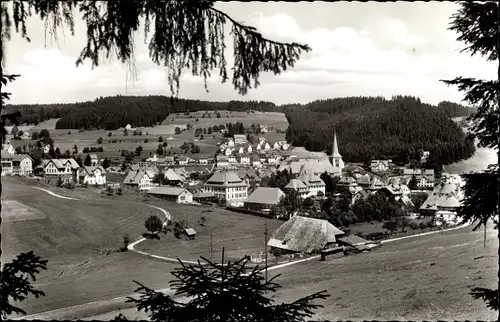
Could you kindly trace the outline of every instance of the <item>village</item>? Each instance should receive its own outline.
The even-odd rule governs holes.
[[[248,133],[228,135],[228,129],[220,127],[221,140],[217,144],[217,151],[214,157],[176,154],[163,156],[151,151],[150,156],[127,162],[125,157],[99,158],[97,153],[85,153],[83,165],[80,157],[51,157],[50,152],[54,147],[49,144],[42,146],[44,154],[40,164],[34,167],[34,159],[8,142],[2,151],[2,175],[27,177],[49,185],[73,190],[77,189],[100,188],[102,195],[122,194],[125,189],[145,198],[153,198],[165,201],[165,208],[169,210],[169,203],[200,206],[200,214],[207,213],[206,206],[221,207],[233,212],[286,221],[283,225],[266,237],[269,254],[276,257],[300,255],[343,253],[366,251],[380,246],[379,241],[398,234],[408,234],[410,229],[421,232],[437,227],[455,226],[459,224],[455,215],[462,198],[460,176],[442,172],[439,177],[435,170],[419,168],[429,156],[429,151],[422,151],[420,160],[401,166],[393,164],[391,160],[372,160],[370,164],[348,164],[343,161],[335,134],[331,153],[310,153],[303,148],[290,146],[284,139],[271,142],[262,137]],[[183,231],[186,239],[196,239],[196,228],[185,226]],[[265,259],[268,253],[254,252],[251,260],[258,263]],[[261,125],[259,133],[267,133],[267,127]],[[366,207],[371,207],[372,215],[367,215]],[[124,131],[136,130],[129,126]]]

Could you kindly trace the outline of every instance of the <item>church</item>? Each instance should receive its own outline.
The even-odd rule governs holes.
[[[331,163],[333,167],[333,176],[341,176],[342,172],[342,170],[345,166],[344,162],[338,150],[338,147],[336,134],[334,131],[334,136],[332,150],[331,159]]]

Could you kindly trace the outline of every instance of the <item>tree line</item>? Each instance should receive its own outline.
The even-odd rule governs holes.
[[[397,163],[406,163],[420,149],[431,152],[430,161],[442,164],[447,164],[468,158],[474,154],[475,148],[473,140],[465,135],[460,127],[450,119],[450,113],[446,109],[421,102],[418,98],[407,96],[396,96],[389,100],[378,97],[355,97],[317,101],[304,106],[291,105],[284,110],[289,123],[286,135],[287,141],[294,145],[303,146],[310,151],[324,151],[331,153],[334,132],[336,130],[339,150],[346,162],[365,162],[375,159],[391,159]]]
[[[6,113],[21,112],[19,123],[36,124],[52,118],[60,118],[56,124],[56,129],[85,129],[89,130],[96,129],[115,130],[129,124],[135,127],[144,126],[153,126],[163,121],[170,113],[182,113],[200,111],[215,111],[219,110],[242,111],[255,110],[265,112],[278,112],[283,109],[270,102],[244,101],[215,102],[185,99],[179,99],[166,96],[154,96],[121,96],[101,97],[92,101],[62,104],[37,104],[9,105],[5,107]]]

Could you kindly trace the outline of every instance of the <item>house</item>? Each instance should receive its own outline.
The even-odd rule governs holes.
[[[281,172],[281,171],[286,170],[290,172],[294,175],[299,175],[304,166],[305,166],[309,169],[315,174],[319,176],[325,172],[331,175],[336,175],[340,176],[341,172],[340,168],[343,168],[343,163],[339,163],[339,168],[335,168],[326,156],[325,158],[307,158],[303,159],[291,158],[285,161],[280,163],[277,170]]]
[[[190,159],[189,157],[185,156],[184,157],[180,157],[178,160],[178,164],[181,165],[187,165],[189,163]]]
[[[263,133],[267,133],[268,131],[268,126],[266,125],[259,125],[260,127],[260,132]]]
[[[459,185],[452,183],[447,183],[443,182],[436,186],[432,192],[420,207],[420,215],[435,215],[436,212],[441,211],[448,211],[455,212],[461,207],[461,203],[463,198],[463,194]]]
[[[256,146],[256,150],[259,151],[262,149],[262,143],[260,143]]]
[[[198,161],[198,164],[202,165],[206,165],[209,164],[209,159],[206,157],[200,157]]]
[[[243,147],[239,147],[238,152],[238,154],[243,154],[245,152]]]
[[[278,156],[273,154],[267,156],[267,160],[266,160],[268,164],[277,164],[278,162]]]
[[[430,151],[423,151],[423,153],[421,157],[420,162],[421,164],[425,163],[428,159],[430,155]]]
[[[281,147],[281,149],[286,151],[287,150],[289,149],[290,145],[289,144],[285,142]]]
[[[247,153],[251,154],[253,150],[252,146],[250,145],[248,145],[247,149]]]
[[[371,180],[370,186],[369,186],[365,189],[372,192],[378,191],[380,189],[385,187],[385,184],[381,178],[377,176],[373,176]]]
[[[370,170],[373,172],[384,172],[389,170],[390,169],[390,165],[392,161],[393,160],[372,160],[370,166]]]
[[[247,168],[245,169],[241,169],[236,172],[235,172],[242,181],[249,185],[252,183],[256,183],[259,179],[259,177],[253,168]]]
[[[91,164],[93,166],[97,165],[99,164],[99,160],[97,154],[90,154]]]
[[[63,183],[72,183],[77,182],[77,174],[80,167],[76,161],[72,158],[68,159],[58,159],[42,160],[42,166],[44,170],[44,175],[49,181],[53,178],[58,180],[61,179]]]
[[[212,192],[220,199],[225,200],[229,204],[242,204],[247,197],[248,188],[247,184],[240,179],[234,172],[230,171],[216,171],[205,183],[203,186],[203,192]]]
[[[250,156],[246,154],[242,155],[240,155],[239,158],[239,163],[243,165],[249,165],[250,163]]]
[[[24,175],[31,175],[33,171],[33,160],[29,155],[25,154],[20,154],[18,155],[14,155],[12,161],[12,172],[13,174]]]
[[[267,151],[271,149],[271,147],[267,141],[264,145],[263,149],[266,151]]]
[[[226,142],[226,146],[229,148],[234,148],[235,146],[235,142],[231,139],[230,139]]]
[[[403,176],[406,178],[410,178],[414,176],[418,179],[418,178],[422,176],[422,172],[421,169],[410,169],[407,168],[403,169]]]
[[[24,140],[28,140],[31,139],[31,135],[27,132],[23,132],[22,136],[20,137]]]
[[[251,162],[252,166],[258,168],[262,167],[262,164],[260,158],[257,156],[255,154],[252,158]]]
[[[192,228],[185,228],[183,232],[184,238],[188,240],[194,240],[196,236],[196,231]]]
[[[280,201],[285,195],[282,190],[278,188],[268,187],[258,187],[247,199],[244,203],[244,207],[250,210],[260,211],[263,210],[270,210],[273,205],[277,205]]]
[[[51,148],[52,147],[48,144],[44,146],[43,149],[44,154],[48,154],[50,152]]]
[[[289,183],[284,187],[285,191],[289,190],[293,190],[297,191],[300,197],[305,198],[309,195],[309,190],[307,186],[301,180],[295,179],[291,179]]]
[[[142,170],[139,170],[135,171],[129,171],[129,172],[123,182],[124,185],[140,190],[148,190],[152,188],[152,181],[153,177],[146,171]]]
[[[423,173],[423,176],[428,180],[426,181],[434,183],[435,179],[435,170],[433,169],[425,169]]]
[[[189,203],[193,203],[193,194],[186,189],[177,187],[152,187],[146,194],[151,195],[164,199],[174,201],[180,204]]]
[[[1,163],[2,171],[1,175],[11,174],[13,171],[13,162],[14,154],[12,154],[5,150],[1,150]]]
[[[4,144],[2,151],[5,151],[10,154],[15,154],[15,150],[11,143],[9,142],[11,141],[7,141],[6,144]]]
[[[184,183],[185,179],[178,174],[174,169],[170,168],[166,169],[165,168],[163,172],[164,180],[168,183],[166,184],[174,186],[178,185],[182,185]]]
[[[267,244],[272,249],[278,249],[288,253],[305,253],[309,254],[316,253],[330,246],[336,245],[337,238],[345,235],[345,233],[334,226],[326,220],[299,216],[293,216],[273,233]]]
[[[417,187],[421,189],[433,188],[434,186],[434,182],[433,178],[432,181],[430,180],[426,177],[422,176],[417,181]]]
[[[228,156],[228,160],[229,164],[233,164],[237,163],[237,159],[235,155],[233,154],[232,154]]]
[[[281,146],[280,146],[279,142],[276,142],[274,143],[272,148],[276,150],[279,150]]]
[[[106,173],[105,169],[101,166],[82,166],[78,171],[78,183],[82,184],[97,185],[106,185]]]
[[[247,136],[244,134],[235,134],[234,136],[233,134],[234,143],[238,145],[242,144],[246,144],[247,142]]]
[[[229,160],[227,156],[219,155],[218,155],[216,159],[218,169],[219,168],[224,168],[229,166]]]
[[[308,193],[307,197],[313,197],[318,196],[318,193],[321,193],[324,197],[325,193],[325,186],[326,186],[322,179],[311,171],[306,168],[305,168],[297,178],[297,180],[301,181],[306,185],[308,189]]]
[[[153,163],[157,163],[160,158],[159,157],[156,153],[153,153],[150,157],[145,160],[148,162]]]

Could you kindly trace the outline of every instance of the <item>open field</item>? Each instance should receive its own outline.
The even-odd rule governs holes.
[[[287,267],[271,275],[282,274],[277,281],[285,287],[278,294],[279,298],[285,300],[294,300],[299,296],[326,289],[331,296],[319,312],[318,318],[333,320],[360,319],[431,320],[491,320],[496,314],[488,310],[482,302],[474,300],[467,294],[471,287],[494,287],[496,281],[498,240],[493,229],[488,230],[489,237],[487,247],[483,248],[482,231],[472,232],[469,227],[459,230],[385,244],[378,250],[339,259],[331,259],[324,262],[312,261]]]
[[[31,220],[16,221],[6,220],[1,224],[2,238],[2,262],[9,261],[20,252],[33,251],[49,261],[47,271],[42,272],[36,282],[38,288],[46,292],[47,296],[37,299],[30,298],[21,304],[28,314],[130,294],[137,288],[132,280],[138,280],[160,287],[167,287],[171,278],[169,273],[175,265],[155,260],[146,260],[138,254],[125,252],[106,255],[105,250],[115,250],[122,246],[124,234],[128,234],[131,240],[137,240],[145,230],[143,226],[145,219],[150,215],[163,216],[160,211],[139,203],[122,201],[112,203],[107,199],[89,198],[77,201],[57,198],[21,182],[14,178],[2,177],[2,204],[7,201],[7,208],[2,209],[2,218],[16,218],[20,209],[24,217],[30,208],[42,214],[45,218],[36,217]],[[28,209],[24,210],[21,204],[28,205]]]
[[[196,239],[188,241],[175,238],[171,232],[160,240],[148,240],[136,246],[137,249],[157,255],[175,258],[180,257],[186,260],[197,260],[201,255],[210,259],[210,235],[212,234],[213,259],[220,260],[222,248],[225,247],[225,257],[229,260],[239,259],[245,255],[249,255],[263,251],[265,246],[265,219],[260,217],[232,212],[215,206],[209,207],[182,205],[167,201],[150,200],[145,202],[168,210],[175,220],[186,220],[197,233]],[[284,221],[268,220],[267,224],[269,237]],[[199,225],[198,221],[203,215],[206,219],[204,226]],[[208,209],[214,210],[211,212],[202,212]]]
[[[143,147],[142,157],[147,157],[157,149],[159,135],[168,143],[166,150],[172,153],[180,153],[179,147],[185,142],[195,141],[194,133],[195,129],[230,123],[241,122],[248,128],[252,123],[266,125],[271,128],[278,128],[284,131],[288,128],[288,123],[283,113],[267,113],[257,112],[253,113],[220,111],[222,117],[217,119],[212,111],[213,118],[202,118],[203,112],[195,112],[191,113],[192,118],[183,114],[172,114],[160,125],[153,127],[142,127],[143,136],[133,136],[133,131],[129,131],[127,136],[123,136],[123,130],[107,131],[101,130],[80,132],[76,129],[54,129],[57,119],[47,120],[35,126],[19,127],[30,132],[47,128],[62,153],[67,150],[73,151],[73,146],[77,145],[80,154],[84,147],[94,147],[103,146],[104,153],[98,153],[100,157],[118,157],[123,149],[134,151],[138,145]],[[200,153],[194,156],[213,156],[218,148],[216,144],[220,142],[222,137],[220,133],[209,134],[204,135],[204,140],[195,142],[200,148]],[[272,143],[276,141],[285,139],[285,134],[271,131],[260,135]],[[12,146],[16,147],[36,143],[35,141],[25,140],[12,140]],[[191,124],[194,128],[174,135],[175,127],[186,128],[187,124]],[[96,144],[99,137],[103,139],[102,144]],[[112,144],[111,140],[119,141]],[[111,131],[112,137],[107,136]],[[9,134],[11,128],[8,128]],[[148,142],[144,143],[146,138]]]

